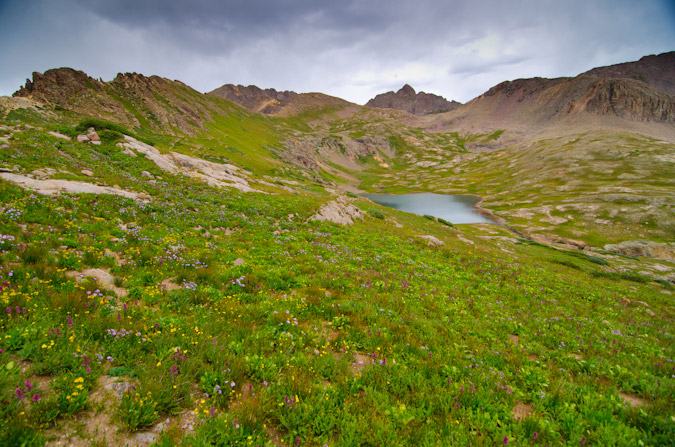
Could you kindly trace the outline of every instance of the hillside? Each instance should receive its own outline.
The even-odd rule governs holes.
[[[262,89],[256,86],[246,86],[226,84],[206,94],[207,95],[226,99],[242,106],[251,111],[267,115],[290,116],[325,108],[330,107],[346,107],[353,104],[341,99],[320,93],[297,93],[290,91],[279,92],[272,88]]]
[[[586,76],[609,79],[624,78],[638,80],[648,84],[657,90],[664,92],[670,95],[675,95],[675,51],[656,55],[652,55],[646,56],[637,61],[595,68],[581,74],[580,76]]]
[[[384,108],[402,110],[417,115],[423,115],[447,112],[458,108],[461,104],[455,101],[449,101],[440,96],[423,92],[416,93],[410,85],[406,84],[396,92],[391,91],[386,93],[380,94],[369,100],[365,105],[369,107]]]
[[[0,100],[0,360],[0,446],[205,446],[258,445],[263,446],[456,445],[672,445],[675,408],[673,297],[675,289],[675,140],[671,96],[638,79],[587,77],[507,81],[450,113],[416,116],[404,111],[360,106],[319,93],[290,95],[265,114],[252,111],[272,92],[245,88],[237,101],[198,92],[180,82],[125,73],[106,83],[69,68],[38,73],[13,97]],[[479,195],[479,208],[494,224],[460,224],[383,207],[357,194],[362,191],[397,193],[427,192]]]

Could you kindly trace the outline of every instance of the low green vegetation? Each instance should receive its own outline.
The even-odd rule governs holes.
[[[383,208],[350,193],[340,197],[367,213],[351,227],[308,219],[333,198],[319,185],[295,179],[291,192],[278,187],[284,182],[255,185],[269,193],[244,193],[166,172],[145,157],[130,157],[108,137],[99,147],[53,137],[43,129],[19,129],[9,120],[9,148],[0,151],[0,165],[21,174],[52,167],[52,178],[93,182],[148,195],[148,199],[136,200],[105,194],[43,196],[0,179],[0,446],[35,446],[59,440],[64,432],[105,445],[124,445],[140,433],[156,433],[155,445],[431,446],[444,445],[674,445],[675,401],[672,288],[669,283],[615,269],[616,263],[639,261],[556,249],[526,240],[517,241],[507,229],[492,225],[448,227],[446,222]],[[277,144],[266,117],[232,115],[210,123],[214,137],[185,138],[185,148],[213,148],[212,156],[251,160],[260,170],[283,175],[282,165],[266,164],[263,146]],[[434,236],[444,245],[432,245],[419,235]],[[147,136],[161,142],[170,137],[145,131]],[[259,128],[253,137],[238,122]],[[81,169],[93,170],[94,179],[82,174]]]

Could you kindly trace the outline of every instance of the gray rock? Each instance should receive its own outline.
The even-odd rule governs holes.
[[[37,177],[46,177],[48,174],[45,172],[37,169],[32,171],[31,170],[31,174]]]
[[[90,141],[91,144],[96,145],[100,145],[103,143],[100,141]]]
[[[69,141],[71,139],[68,136],[55,131],[50,131],[49,134],[55,137]]]
[[[90,133],[86,136],[88,137],[90,141],[100,141],[100,136],[94,131]]]
[[[149,178],[152,178],[153,177],[152,174],[147,171],[145,171],[145,170],[141,172],[141,176]]]
[[[80,171],[81,173],[82,174],[89,177],[93,177],[94,175],[94,173],[90,170],[84,169]]]
[[[129,382],[115,382],[105,386],[104,389],[113,393],[118,399],[122,398],[123,393],[130,391],[132,391],[136,389],[135,385]]]
[[[415,237],[428,241],[428,246],[441,246],[445,245],[445,243],[434,236],[430,235],[418,235]]]
[[[234,266],[238,266],[243,264],[246,262],[241,258],[237,258],[233,263]]]
[[[156,441],[158,437],[158,435],[154,433],[147,432],[144,432],[136,434],[135,438],[137,442],[146,444],[150,444]]]
[[[89,142],[90,140],[88,136],[86,135],[78,135],[77,138],[77,142]]]
[[[655,313],[650,309],[646,309],[646,313],[649,315],[653,317],[654,315],[655,317]]]
[[[605,250],[620,254],[632,256],[648,257],[666,259],[675,259],[675,243],[661,243],[645,240],[633,240],[631,241],[626,241],[619,244],[608,244],[604,246]]]

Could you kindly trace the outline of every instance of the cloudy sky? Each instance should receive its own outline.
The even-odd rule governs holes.
[[[639,59],[643,55],[675,50],[675,5],[667,0],[236,0],[0,0],[0,95],[11,95],[34,72],[67,65],[108,82],[119,72],[135,72],[180,80],[200,91],[207,92],[228,82],[302,92],[319,91],[363,104],[377,93],[398,89],[407,82],[415,88],[465,102],[501,81],[534,76],[549,77],[572,76],[594,67]]]

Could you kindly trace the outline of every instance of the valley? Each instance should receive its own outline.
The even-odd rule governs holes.
[[[12,97],[0,97],[0,301],[0,444],[9,446],[206,445],[324,446],[394,445],[672,445],[675,422],[675,371],[673,344],[675,266],[675,101],[669,86],[673,52],[618,66],[598,68],[574,78],[517,80],[500,84],[472,101],[435,113],[362,106],[326,95],[227,85],[205,95],[178,81],[126,72],[106,83],[65,67],[37,74]],[[480,210],[500,223],[463,224],[383,207],[361,193],[478,195]],[[432,100],[411,89],[387,104],[408,108]]]

